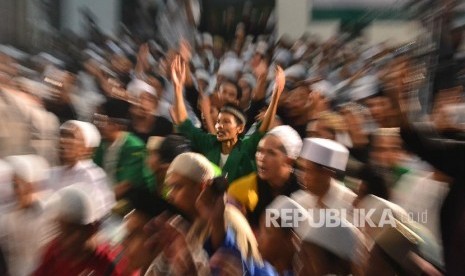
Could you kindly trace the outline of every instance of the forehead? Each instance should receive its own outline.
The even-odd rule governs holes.
[[[83,137],[81,131],[78,127],[74,125],[71,125],[64,128],[60,128],[60,136],[65,137],[73,137],[77,139],[83,139]]]
[[[272,135],[266,135],[265,137],[261,139],[259,143],[259,147],[269,149],[277,149],[284,146],[283,145],[282,142],[276,136]]]
[[[221,92],[222,91],[225,91],[237,93],[237,89],[235,85],[233,83],[229,82],[223,82],[220,87]]]
[[[194,182],[193,182],[187,178],[175,172],[173,172],[166,176],[165,185],[170,186],[175,185],[186,186],[191,185],[195,185]]]

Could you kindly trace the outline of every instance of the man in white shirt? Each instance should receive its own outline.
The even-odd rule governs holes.
[[[299,183],[303,186],[303,190],[295,192],[291,197],[306,209],[325,209],[327,208],[350,211],[352,208],[352,203],[356,196],[352,191],[344,186],[335,179],[338,172],[343,172],[345,170],[349,155],[348,150],[342,145],[334,141],[328,139],[314,138],[305,138],[300,156],[297,160],[297,174]]]
[[[72,120],[64,123],[60,128],[60,148],[59,150],[62,166],[53,168],[50,181],[51,187],[56,190],[78,183],[83,183],[99,193],[95,200],[101,200],[105,206],[113,206],[115,202],[114,194],[109,185],[106,173],[103,169],[99,167],[92,161],[91,157],[94,150],[100,143],[100,135],[97,129],[93,124],[80,121]],[[111,207],[101,209],[104,210],[111,209]]]
[[[46,202],[47,198],[44,193],[37,193],[40,183],[48,178],[49,169],[46,161],[42,157],[35,155],[19,155],[17,156],[11,156],[6,158],[7,163],[11,166],[14,173],[12,185],[14,190],[15,202],[12,210],[0,216],[0,246],[5,256],[6,264],[10,275],[15,276],[29,275],[34,271],[36,267],[44,247],[51,239],[54,235],[52,219],[52,212],[49,212]]]

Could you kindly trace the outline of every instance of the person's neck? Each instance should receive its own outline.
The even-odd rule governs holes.
[[[283,275],[286,271],[292,271],[293,258],[293,254],[289,254],[287,255],[286,255],[277,260],[273,261],[272,264],[275,269],[278,273],[279,275]]]
[[[294,118],[292,118],[292,124],[295,126],[299,126],[307,124],[308,120],[308,118],[307,114],[302,114],[304,115],[297,116]]]
[[[108,141],[112,144],[117,140],[123,135],[124,135],[125,132],[123,131],[118,131],[114,133],[109,137]]]
[[[155,118],[155,116],[148,114],[147,114],[144,116],[136,117],[133,121],[133,127],[139,131],[144,130],[149,130],[153,125]]]
[[[311,192],[319,198],[319,200],[322,200],[325,195],[326,195],[330,188],[331,182],[331,178],[327,178],[329,179],[327,180],[322,183],[318,183],[318,186],[319,188]]]
[[[72,162],[68,162],[64,164],[65,169],[67,169],[67,170],[71,169],[77,165],[81,160],[79,159],[80,160],[76,160]]]
[[[221,152],[223,154],[230,154],[232,151],[234,147],[237,143],[238,142],[238,138],[236,136],[235,138],[230,140],[224,141],[223,140],[221,147],[222,145]]]
[[[273,193],[277,195],[282,193],[282,192],[285,188],[286,183],[289,179],[290,175],[290,171],[286,172],[281,173],[279,176],[278,176],[269,180],[268,182],[273,191]]]

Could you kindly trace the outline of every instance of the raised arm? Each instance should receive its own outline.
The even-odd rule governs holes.
[[[280,97],[283,91],[285,83],[285,75],[283,70],[281,67],[277,66],[276,70],[275,85],[274,87],[271,101],[265,114],[265,116],[259,129],[260,132],[267,132],[272,124],[276,113],[279,100]]]
[[[187,120],[188,116],[185,104],[184,103],[183,92],[183,88],[185,80],[186,64],[182,60],[181,56],[177,55],[175,58],[171,66],[171,74],[172,80],[174,87],[175,98],[173,112],[174,118],[176,124],[180,124]]]

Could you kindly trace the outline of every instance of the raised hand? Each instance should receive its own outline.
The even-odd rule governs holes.
[[[266,61],[264,60],[263,60],[253,69],[254,73],[254,74],[257,79],[261,77],[266,77],[268,73],[268,65]]]
[[[280,66],[276,66],[275,73],[275,92],[276,92],[278,96],[280,96],[284,89],[286,80],[285,77],[284,71],[283,70]]]
[[[174,59],[171,65],[171,76],[173,83],[175,87],[175,92],[182,92],[182,88],[185,82],[186,76],[186,65],[184,61],[182,59],[180,55],[177,55]]]

